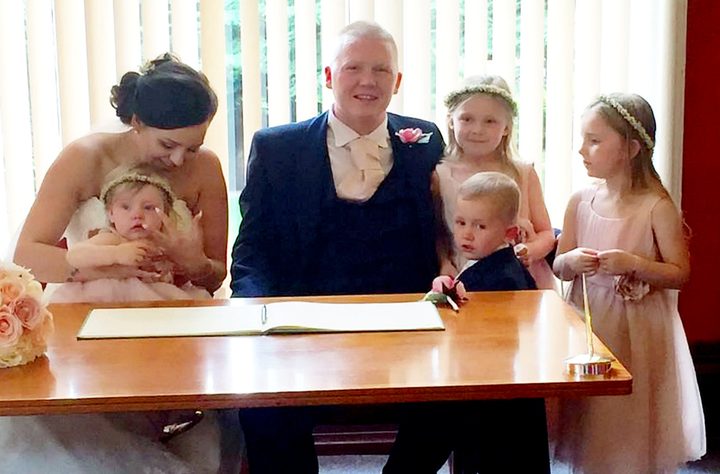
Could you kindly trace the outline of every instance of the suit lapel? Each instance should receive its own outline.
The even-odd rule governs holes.
[[[300,248],[307,249],[313,248],[317,237],[317,227],[320,222],[323,198],[328,186],[327,178],[332,179],[332,175],[329,169],[329,160],[327,148],[327,121],[328,113],[326,112],[310,122],[307,129],[301,132],[299,139],[303,141],[297,145],[304,147],[296,156],[295,165],[295,194],[298,198],[296,204],[296,216],[299,232]],[[313,253],[304,251],[303,259]]]

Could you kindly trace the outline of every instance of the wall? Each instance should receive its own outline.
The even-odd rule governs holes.
[[[685,218],[693,234],[690,246],[692,265],[691,277],[680,295],[680,311],[689,341],[695,352],[706,350],[710,346],[720,347],[720,288],[717,283],[720,272],[720,193],[713,192],[720,184],[720,141],[716,138],[719,134],[720,120],[720,30],[717,23],[720,18],[720,2],[713,0],[688,0],[686,77],[683,160],[682,206]]]

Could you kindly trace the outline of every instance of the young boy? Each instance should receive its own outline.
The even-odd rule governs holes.
[[[469,178],[460,186],[456,203],[453,234],[458,249],[468,261],[457,277],[465,286],[467,291],[503,291],[537,289],[536,284],[529,272],[515,255],[511,242],[515,239],[518,229],[516,222],[519,205],[519,188],[514,180],[504,174],[496,172],[485,172],[476,174]]]
[[[421,403],[408,406],[383,474],[435,474],[454,450],[454,471],[466,473],[487,472],[505,472],[550,473],[544,399],[517,399],[484,401]],[[457,277],[468,291],[504,291],[536,289],[536,285],[531,275],[515,255],[511,243],[518,232],[516,222],[519,204],[519,188],[512,178],[497,172],[484,172],[473,175],[460,186],[456,203],[453,234],[459,251],[469,260]]]

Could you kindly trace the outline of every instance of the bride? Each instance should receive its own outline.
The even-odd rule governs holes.
[[[205,76],[167,54],[148,64],[140,73],[127,72],[113,89],[111,101],[126,129],[118,133],[92,133],[67,145],[47,172],[19,236],[14,256],[15,263],[30,269],[37,279],[47,283],[84,282],[105,278],[126,278],[143,276],[142,264],[75,269],[65,259],[66,250],[57,245],[63,236],[83,239],[96,225],[90,203],[97,200],[106,176],[117,168],[138,165],[150,166],[163,176],[192,216],[202,213],[198,233],[168,231],[163,246],[164,254],[172,261],[175,274],[212,294],[219,288],[226,275],[227,233],[227,191],[219,160],[215,154],[202,146],[207,129],[217,108],[217,99]],[[141,413],[7,417],[0,417],[0,447],[3,453],[0,473],[45,471],[51,465],[53,472],[66,473],[171,473],[216,472],[223,469],[220,462],[221,433],[223,447],[239,443],[238,427],[232,423],[218,423],[218,416],[238,420],[231,412],[210,412],[196,427],[166,443],[160,441],[149,417]],[[227,436],[236,436],[229,444]]]

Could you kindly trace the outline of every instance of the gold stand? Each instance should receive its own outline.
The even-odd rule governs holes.
[[[565,360],[567,368],[569,374],[578,376],[595,375],[603,375],[608,373],[611,369],[612,360],[604,356],[600,355],[594,353],[593,341],[592,318],[589,305],[586,276],[583,272],[582,278],[586,334],[586,338],[588,350],[587,354],[582,354],[569,358]]]

